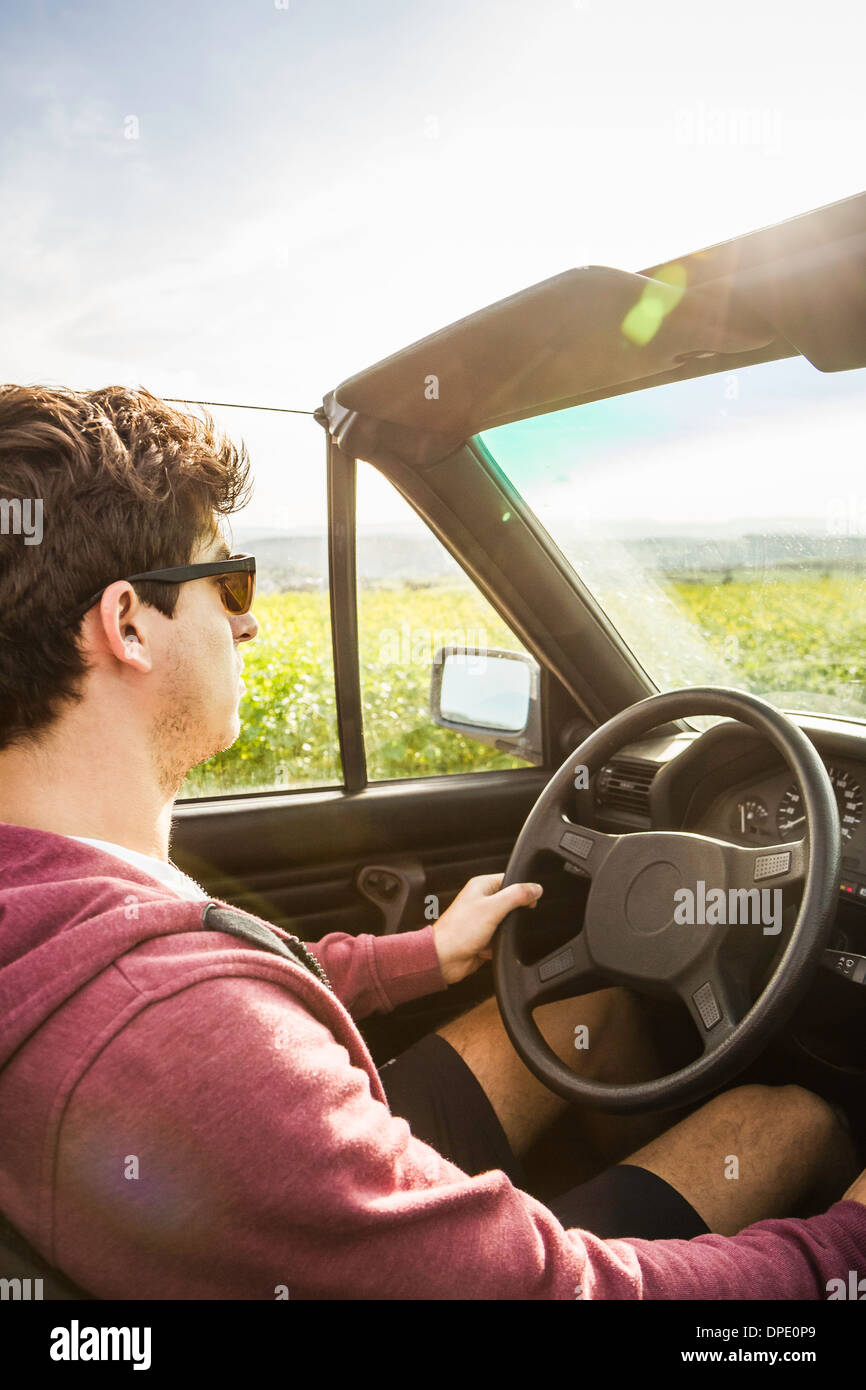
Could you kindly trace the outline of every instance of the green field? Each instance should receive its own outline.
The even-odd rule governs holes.
[[[784,690],[814,693],[809,708],[866,714],[863,693],[866,688],[866,585],[857,575],[812,573],[798,577],[771,574],[767,578],[733,577],[666,583],[666,594],[698,628],[712,652],[728,661],[732,684],[759,693]],[[359,594],[361,661],[368,774],[372,780],[526,766],[523,762],[430,723],[428,712],[431,660],[440,641],[521,649],[519,642],[469,583],[425,588],[365,589]],[[241,708],[242,732],[233,747],[192,771],[183,789],[183,797],[255,790],[339,784],[340,776],[327,593],[292,593],[260,596],[255,605],[260,635],[244,650],[246,692]]]
[[[526,763],[431,723],[428,714],[432,657],[439,642],[519,649],[521,645],[473,587],[363,589],[359,595],[359,637],[368,775],[371,780],[522,767]],[[240,708],[242,731],[232,748],[190,772],[182,796],[205,796],[228,792],[335,784],[341,779],[327,593],[286,593],[259,597],[254,607],[260,633],[244,650],[245,695]]]
[[[773,575],[772,571],[765,577],[669,586],[671,595],[697,626],[713,650],[733,665],[739,686],[757,693],[786,691],[809,692],[814,698],[806,708],[866,717],[866,577],[849,571],[835,574],[818,571]]]

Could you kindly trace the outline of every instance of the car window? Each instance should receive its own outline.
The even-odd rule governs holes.
[[[357,592],[361,686],[367,773],[370,781],[488,771],[506,771],[531,766],[528,762],[433,722],[430,713],[431,674],[438,651],[444,646],[467,646],[480,655],[495,647],[529,655],[527,650],[433,533],[387,479],[366,462],[357,461]]]
[[[500,426],[479,436],[483,445],[543,525],[660,690],[714,683],[759,694],[782,709],[866,718],[866,472],[863,467],[866,370],[822,374],[800,356],[647,389]]]
[[[234,442],[245,441],[251,459],[254,488],[252,503],[230,520],[233,549],[255,554],[257,562],[257,593],[253,611],[260,627],[255,640],[241,645],[245,691],[240,706],[241,732],[233,746],[190,771],[180,792],[180,799],[333,785],[342,783],[337,723],[328,579],[326,450],[323,429],[307,414],[212,406],[210,413]]]

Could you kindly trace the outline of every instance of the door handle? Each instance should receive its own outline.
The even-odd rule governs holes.
[[[424,926],[424,906],[426,875],[420,861],[410,858],[395,858],[388,862],[365,865],[356,873],[356,887],[361,894],[379,910],[383,918],[382,934],[389,934]]]

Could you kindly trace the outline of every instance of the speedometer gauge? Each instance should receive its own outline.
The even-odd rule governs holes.
[[[861,823],[863,816],[863,794],[860,786],[849,772],[829,766],[827,770],[835,792],[840,819],[842,840],[850,840],[856,827]],[[800,788],[793,783],[783,794],[777,812],[777,826],[780,837],[785,840],[799,837],[805,831],[805,816]]]
[[[849,772],[829,767],[828,772],[835,791],[840,818],[843,839],[850,839],[854,831],[863,819],[863,794],[860,786]]]
[[[780,802],[777,814],[777,827],[780,835],[783,840],[796,837],[805,825],[805,817],[802,807],[802,799],[799,787],[795,783],[786,790]]]

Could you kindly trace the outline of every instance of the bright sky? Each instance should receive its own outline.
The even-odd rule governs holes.
[[[152,0],[135,6],[100,0],[31,0],[0,17],[0,157],[2,161],[3,253],[0,259],[0,380],[94,387],[113,382],[143,384],[158,394],[312,408],[345,377],[468,312],[575,265],[594,263],[639,268],[862,191],[866,130],[862,74],[866,13],[860,0],[731,0],[714,10],[687,0],[470,0],[365,0]],[[323,432],[305,420],[284,426],[291,444],[291,486],[266,441],[257,462],[263,486],[246,520],[264,525],[278,503],[300,524],[314,515],[308,459],[322,456]]]
[[[484,433],[484,444],[555,538],[564,526],[597,536],[639,518],[646,534],[661,535],[668,524],[703,531],[720,527],[738,535],[751,530],[803,529],[825,535],[866,534],[866,474],[862,454],[866,432],[866,369],[822,374],[800,355],[733,373],[718,373],[515,422]]]

